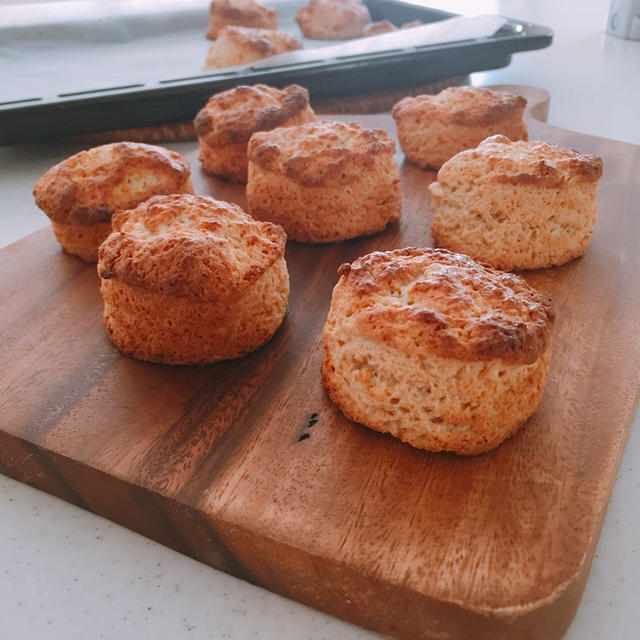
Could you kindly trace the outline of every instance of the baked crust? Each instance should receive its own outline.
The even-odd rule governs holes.
[[[377,156],[392,155],[395,150],[395,143],[384,131],[364,129],[356,123],[317,121],[285,129],[278,129],[268,132],[254,134],[249,142],[248,151],[248,159],[263,171],[277,173],[286,177],[304,186],[318,187],[337,183],[348,184],[359,180],[359,169],[366,169],[374,164]]]
[[[307,90],[297,85],[289,85],[282,90],[262,84],[252,86],[242,85],[230,90],[213,95],[195,117],[194,124],[197,136],[209,146],[219,146],[247,142],[253,133],[273,129],[280,126],[309,107],[309,94]]]
[[[52,220],[61,224],[89,225],[109,222],[114,210],[131,208],[154,195],[191,191],[189,163],[179,154],[157,146],[142,143],[118,142],[82,151],[54,166],[38,180],[34,187],[33,193],[37,206]]]
[[[217,39],[209,48],[203,69],[210,69],[223,68],[247,63],[302,48],[302,43],[295,37],[285,32],[266,29],[252,28],[237,26],[226,26],[219,30]]]
[[[380,21],[374,22],[366,26],[363,31],[363,36],[370,36],[397,31],[399,29],[393,24],[387,20]]]
[[[278,260],[284,256],[286,236],[282,228],[274,224],[254,220],[238,206],[203,196],[176,195],[155,197],[128,211],[118,211],[112,218],[113,232],[99,249],[98,273],[102,279],[114,278],[129,285],[155,293],[204,301],[216,302],[220,301],[233,302],[241,298],[258,279]]]
[[[434,95],[424,95],[413,97],[407,97],[399,101],[392,109],[392,116],[397,120],[402,118],[418,116],[425,120],[437,120],[445,124],[452,124],[466,126],[485,126],[499,122],[518,110],[523,110],[528,102],[524,97],[503,92],[471,87],[450,87]]]
[[[109,222],[86,225],[67,223],[58,223],[52,220],[51,222],[52,230],[56,239],[67,252],[76,255],[89,262],[96,262],[98,248],[111,232],[111,225]]]
[[[519,96],[472,87],[451,87],[434,96],[425,95],[401,100],[391,110],[395,120],[398,139],[407,160],[420,167],[438,169],[447,161],[462,151],[475,148],[485,139],[496,134],[501,134],[513,140],[528,140],[528,132],[523,116],[526,100]]]
[[[286,311],[289,292],[289,280],[285,260],[282,256],[261,276],[241,298],[232,302],[211,302],[191,298],[167,296],[126,284],[113,278],[101,281],[101,291],[105,304],[103,317],[105,328],[113,344],[126,354],[139,359],[170,364],[204,364],[242,356],[256,349],[270,339],[281,324]]]
[[[449,185],[459,182],[461,177],[476,184],[486,184],[495,183],[519,185],[537,185],[556,189],[568,184],[597,182],[602,174],[602,159],[589,154],[582,154],[575,150],[563,148],[551,143],[534,141],[512,141],[501,135],[494,135],[484,140],[476,149],[464,151],[450,159],[439,171],[437,179],[440,184]]]
[[[366,6],[358,0],[310,0],[310,2],[299,9],[296,14],[296,20],[302,32],[307,38],[316,39],[344,39],[362,37],[364,28],[371,22],[371,17]]]
[[[367,255],[339,269],[340,278],[334,289],[323,336],[322,382],[327,392],[346,417],[378,431],[387,432],[416,447],[433,451],[447,450],[464,455],[480,454],[493,448],[515,432],[535,410],[542,397],[551,358],[551,328],[554,316],[548,300],[529,287],[523,279],[497,271],[463,256],[436,249],[411,248]]]
[[[212,0],[209,9],[210,20],[206,37],[214,40],[222,28],[226,26],[242,26],[254,28],[277,29],[277,11],[262,5],[252,0]]]
[[[503,136],[493,136],[479,143],[477,148],[463,151],[452,157],[441,167],[436,180],[429,185],[433,215],[431,232],[438,246],[464,253],[504,270],[536,269],[563,264],[586,253],[597,215],[597,181],[602,172],[602,162],[599,158],[544,142],[511,141]]]
[[[521,278],[476,262],[467,256],[442,249],[408,248],[391,251],[371,253],[339,268],[340,279],[334,295],[336,305],[343,305],[342,315],[353,315],[358,334],[401,351],[414,354],[423,350],[443,357],[469,361],[501,359],[513,363],[532,364],[549,346],[554,314],[549,300],[532,288]]]

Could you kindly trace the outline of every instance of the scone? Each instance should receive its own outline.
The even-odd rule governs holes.
[[[398,31],[400,29],[408,29],[424,25],[420,20],[416,20],[402,24],[399,28],[389,21],[387,20],[382,20],[368,24],[363,31],[363,36],[371,36]]]
[[[141,143],[119,142],[96,147],[77,153],[53,167],[38,180],[33,189],[36,205],[50,218],[55,237],[65,250],[88,261],[96,261],[98,248],[111,231],[111,218],[114,210],[131,208],[154,195],[177,193],[193,193],[188,162],[181,155],[160,147]]]
[[[365,36],[370,36],[377,35],[385,33],[394,32],[398,30],[396,26],[387,20],[383,20],[368,24],[364,29],[362,35]]]
[[[464,151],[450,159],[438,172],[437,181],[428,186],[432,197],[433,220],[431,231],[437,245],[464,253],[504,270],[534,269],[563,264],[581,255],[586,251],[595,221],[597,208],[596,193],[597,182],[602,174],[602,162],[600,158],[544,142],[511,141],[503,136],[493,136],[482,142],[476,149]]]
[[[296,21],[305,37],[312,39],[340,40],[361,37],[364,29],[371,21],[371,17],[366,6],[358,0],[310,0],[310,2],[299,9],[296,14]]]
[[[209,173],[222,176],[232,181],[246,182],[248,162],[247,157],[247,146],[249,139],[254,132],[295,125],[315,120],[315,115],[309,104],[309,95],[307,90],[296,85],[288,86],[281,90],[261,84],[251,86],[242,86],[216,94],[210,98],[206,105],[197,115],[194,122],[200,149],[199,158],[204,170]]]
[[[289,282],[284,255],[286,236],[281,228],[273,224],[255,221],[238,206],[203,196],[176,195],[155,197],[131,210],[117,212],[113,218],[113,231],[99,249],[98,272],[101,278],[101,292],[104,299],[104,325],[113,344],[124,353],[139,359],[170,364],[203,364],[241,356],[254,350],[269,340],[281,324],[288,302]]]
[[[359,124],[319,121],[311,123],[253,134],[248,147],[249,170],[246,194],[249,212],[253,217],[281,224],[291,239],[308,243],[322,243],[338,241],[382,231],[388,223],[399,219],[401,211],[400,182],[398,168],[394,156],[395,144],[384,131],[363,129]]]
[[[256,28],[262,28],[275,30],[277,26],[277,11],[266,7],[253,0],[212,0],[209,10],[209,25],[205,37],[215,40],[223,27],[232,25]]]
[[[389,433],[418,448],[469,455],[487,452],[515,432],[535,411],[544,390],[551,354],[551,332],[554,316],[549,301],[519,277],[480,264],[466,256],[439,249],[411,248],[371,253],[341,266],[323,335],[322,382],[332,400],[348,418],[376,430]]]
[[[502,134],[513,140],[528,140],[527,128],[522,119],[527,100],[523,97],[497,91],[471,87],[450,87],[435,95],[425,95],[404,98],[393,107],[392,115],[395,120],[400,147],[408,160],[420,167],[438,169],[450,158],[462,150],[474,148],[484,139],[495,134]]]
[[[209,48],[203,70],[223,68],[247,63],[302,48],[301,42],[293,36],[287,33],[273,30],[243,27],[239,26],[226,26],[219,31],[217,39]]]

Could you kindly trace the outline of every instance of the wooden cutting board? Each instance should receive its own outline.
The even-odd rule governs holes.
[[[402,222],[373,237],[329,246],[288,245],[287,256],[292,285],[288,316],[272,342],[244,359],[198,368],[159,366],[125,358],[110,345],[101,323],[102,306],[95,267],[61,252],[48,228],[0,251],[0,468],[2,472],[104,516],[222,570],[365,627],[402,638],[523,639],[561,637],[572,618],[582,592],[631,419],[640,381],[640,216],[636,215],[640,194],[640,147],[565,132],[534,120],[529,113],[531,135],[602,156],[605,168],[599,191],[599,219],[586,257],[559,268],[524,274],[529,282],[553,298],[558,317],[550,376],[541,407],[524,428],[492,454],[471,458],[426,453],[346,420],[328,400],[320,385],[320,338],[339,264],[373,250],[432,245],[427,185],[435,176],[405,163],[401,165],[404,198]],[[191,157],[197,191],[243,203],[242,190],[202,175],[194,152]],[[353,116],[364,125],[394,130],[390,116]],[[528,93],[539,116],[546,106],[536,93]]]

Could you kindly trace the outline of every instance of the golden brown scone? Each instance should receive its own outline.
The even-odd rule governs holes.
[[[97,261],[97,249],[111,231],[111,216],[115,210],[131,208],[154,195],[177,193],[193,193],[188,162],[179,154],[158,146],[129,142],[119,142],[96,147],[77,153],[53,167],[38,180],[33,189],[36,204],[51,220],[54,234],[64,249],[89,261]]]
[[[364,129],[355,123],[317,121],[312,123],[253,134],[248,146],[249,172],[246,196],[251,216],[281,224],[289,237],[299,242],[320,243],[339,241],[380,231],[389,223],[398,219],[401,212],[400,182],[398,169],[394,156],[395,144],[384,131]]]
[[[379,35],[379,34],[397,31],[398,29],[397,27],[387,20],[380,21],[374,22],[366,26],[362,34],[364,36],[368,36]]]
[[[528,139],[527,129],[522,119],[527,100],[523,97],[497,91],[471,87],[450,87],[435,95],[425,95],[404,98],[393,107],[392,115],[396,123],[398,138],[402,150],[409,161],[421,167],[438,169],[450,158],[462,150],[474,148],[484,139],[495,134],[502,134],[513,140]]]
[[[252,134],[258,131],[265,131],[280,127],[296,125],[315,120],[315,115],[309,104],[309,95],[307,90],[297,85],[288,86],[281,90],[261,84],[251,86],[242,86],[216,94],[210,98],[205,107],[197,114],[194,123],[199,142],[200,150],[199,158],[205,171],[238,182],[246,182],[248,162],[247,157],[247,144]]]
[[[319,39],[340,40],[361,37],[364,29],[371,21],[371,17],[367,8],[360,0],[310,0],[310,2],[299,9],[296,15],[296,21],[305,37],[312,39]]]
[[[238,206],[203,196],[178,195],[155,197],[129,211],[118,211],[113,218],[113,231],[99,249],[98,273],[102,279],[101,290],[104,300],[104,322],[111,341],[125,353],[139,359],[172,364],[202,364],[241,356],[254,350],[269,340],[280,325],[286,310],[289,291],[289,281],[284,255],[286,237],[282,229],[274,224],[255,221]]]
[[[293,36],[287,33],[273,30],[243,27],[239,26],[226,26],[219,31],[217,39],[210,47],[207,54],[203,70],[223,68],[247,63],[302,48],[301,42]]]
[[[429,185],[434,215],[431,231],[437,245],[461,252],[505,270],[537,269],[565,263],[583,254],[587,248],[596,217],[596,192],[597,182],[602,173],[602,162],[600,158],[543,142],[511,141],[503,136],[493,136],[482,142],[476,149],[464,151],[450,159],[438,172],[437,181]]]
[[[253,0],[212,0],[209,10],[209,24],[206,34],[207,38],[215,40],[223,27],[231,25],[275,30],[277,26],[277,11],[266,7]]]
[[[551,354],[551,331],[554,317],[549,301],[517,276],[479,264],[468,257],[440,249],[410,248],[369,254],[341,267],[323,334],[322,381],[331,398],[349,419],[391,434],[416,447],[433,451],[450,451],[467,456],[489,451],[515,432],[537,408],[544,388]]]

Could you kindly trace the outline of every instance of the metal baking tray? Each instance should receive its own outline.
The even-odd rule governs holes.
[[[397,25],[419,19],[428,26],[344,42],[303,40],[304,49],[233,68],[202,72],[201,67],[210,42],[203,37],[207,24],[207,0],[188,0],[170,10],[164,1],[135,0],[131,2],[87,3],[58,3],[75,12],[71,22],[61,19],[55,3],[39,5],[41,16],[26,15],[21,7],[16,24],[0,25],[0,58],[9,62],[0,90],[0,144],[4,145],[123,128],[154,126],[189,121],[213,93],[242,84],[262,82],[275,86],[297,83],[309,88],[313,101],[381,91],[395,91],[477,71],[507,66],[513,53],[548,47],[554,34],[546,27],[506,18],[497,22],[499,29],[489,35],[456,35],[449,39],[446,26],[463,20],[442,22],[457,15],[401,0],[365,0],[374,21],[386,19]],[[279,11],[279,29],[301,36],[294,19],[296,9],[307,0],[264,0]],[[498,17],[485,16],[489,23]]]

